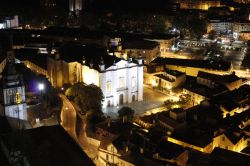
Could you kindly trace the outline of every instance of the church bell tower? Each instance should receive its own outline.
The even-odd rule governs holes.
[[[6,63],[5,67],[2,73],[1,86],[1,103],[3,110],[3,114],[7,117],[15,118],[23,120],[27,120],[27,107],[25,97],[25,87],[23,81],[22,75],[18,74],[16,70],[14,62],[9,59]]]

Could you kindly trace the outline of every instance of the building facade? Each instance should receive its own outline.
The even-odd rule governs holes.
[[[239,39],[245,41],[246,41],[250,40],[250,31],[242,31],[240,32],[239,33]]]
[[[233,31],[237,33],[244,31],[250,31],[250,21],[246,21],[242,22],[234,22],[233,27]]]
[[[18,74],[12,62],[7,62],[5,67],[2,73],[1,90],[1,110],[2,115],[9,117],[14,118],[25,120],[27,120],[27,107],[25,97],[25,87],[23,81],[22,76]]]
[[[104,107],[111,106],[122,105],[120,104],[130,103],[134,101],[143,101],[143,63],[141,58],[138,58],[137,61],[133,61],[131,57],[127,60],[121,59],[114,56],[106,55],[94,60],[87,56],[82,58],[82,62],[76,61],[67,61],[57,55],[55,58],[48,58],[48,62],[47,66],[48,68],[47,72],[49,76],[51,82],[53,86],[58,87],[63,87],[64,84],[73,84],[79,82],[83,82],[87,84],[94,84],[101,88],[105,98],[103,105]]]
[[[180,3],[180,8],[183,9],[192,9],[207,10],[211,7],[220,7],[222,6],[219,0],[179,0],[176,2]]]
[[[207,32],[209,33],[210,31],[214,31],[218,34],[223,33],[232,33],[234,24],[232,21],[224,20],[210,20],[207,27]]]
[[[72,12],[78,11],[82,11],[83,6],[83,2],[82,1],[84,0],[69,0],[69,11]]]

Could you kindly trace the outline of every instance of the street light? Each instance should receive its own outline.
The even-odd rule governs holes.
[[[44,84],[43,83],[39,83],[38,85],[38,89],[39,91],[43,91],[44,89]]]
[[[40,93],[40,102],[42,102],[42,91],[43,91],[45,87],[43,83],[39,83],[38,85],[38,89]],[[39,110],[39,119],[41,116],[41,112]]]

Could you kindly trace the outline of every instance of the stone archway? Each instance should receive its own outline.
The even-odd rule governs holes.
[[[132,102],[136,101],[135,100],[135,95],[133,95],[132,98]]]

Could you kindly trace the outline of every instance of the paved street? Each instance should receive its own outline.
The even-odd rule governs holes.
[[[74,107],[70,101],[64,95],[60,95],[61,98],[63,102],[63,106],[61,114],[61,124],[66,131],[71,135],[71,137],[75,139],[75,140],[88,156],[93,159],[96,158],[97,154],[97,147],[91,145],[87,142],[86,135],[83,130],[83,133],[82,131],[79,138],[77,138],[75,130],[76,122],[76,111]]]
[[[152,109],[158,108],[163,106],[163,102],[166,100],[167,96],[167,95],[164,94],[153,90],[145,86],[144,87],[144,96],[143,101],[139,102],[135,102],[130,104],[125,104],[121,106],[114,107],[110,107],[106,108],[103,110],[105,114],[105,115],[116,118],[117,116],[117,111],[121,108],[125,106],[126,106],[130,107],[136,111],[136,115],[140,115],[148,111],[152,111]]]
[[[60,96],[63,102],[63,105],[61,113],[61,124],[66,131],[74,138],[76,138],[75,128],[76,120],[76,112],[73,106],[70,102],[66,97],[67,96],[61,95]]]

